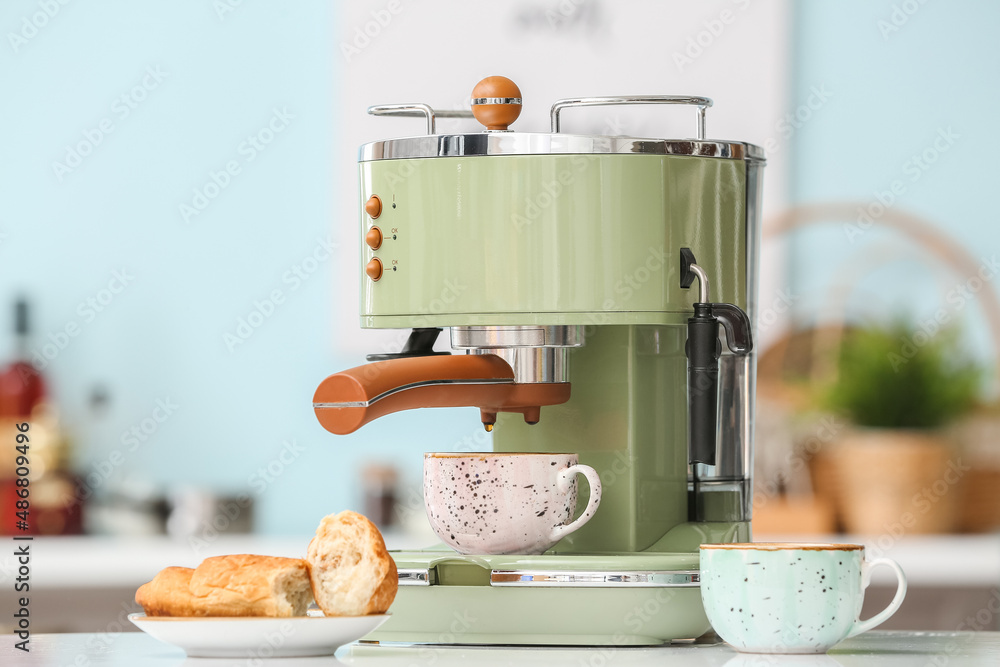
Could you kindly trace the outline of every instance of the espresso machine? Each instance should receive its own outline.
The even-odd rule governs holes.
[[[489,76],[472,91],[472,113],[486,128],[479,133],[439,134],[436,119],[469,114],[416,104],[374,106],[369,114],[424,117],[427,134],[369,142],[359,149],[363,327],[412,330],[400,352],[369,356],[367,364],[329,376],[315,391],[314,408],[321,425],[335,434],[349,434],[375,418],[408,409],[465,406],[476,408],[497,452],[572,452],[599,472],[603,487],[601,506],[590,521],[542,555],[460,555],[445,546],[393,553],[401,585],[389,619],[367,640],[459,644],[651,645],[700,636],[710,628],[700,601],[698,545],[749,540],[755,368],[752,340],[757,287],[762,150],[753,144],[706,139],[707,98],[666,95],[564,99],[552,104],[549,133],[524,133],[509,129],[521,111],[521,93],[510,79]],[[698,114],[694,138],[668,139],[563,133],[563,113],[582,107],[640,104],[686,105]],[[434,351],[434,341],[448,327],[452,353]]]

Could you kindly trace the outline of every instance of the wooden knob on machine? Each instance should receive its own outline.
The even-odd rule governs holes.
[[[472,112],[476,119],[489,130],[496,131],[503,131],[519,117],[522,105],[521,92],[516,84],[508,78],[501,76],[490,76],[480,81],[473,90],[471,104]]]
[[[372,258],[366,265],[365,271],[371,280],[376,282],[383,276],[383,263],[377,258]]]

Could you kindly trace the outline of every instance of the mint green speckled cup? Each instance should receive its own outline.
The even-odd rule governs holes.
[[[707,544],[700,546],[701,594],[708,619],[720,637],[739,651],[751,653],[776,653],[787,654],[824,653],[840,641],[874,628],[890,617],[900,607],[906,592],[906,579],[899,565],[890,559],[865,560],[863,545],[842,544],[749,543],[745,544]],[[872,568],[880,565],[892,568],[898,577],[897,593],[887,608],[867,621],[859,620],[865,590],[869,585]]]

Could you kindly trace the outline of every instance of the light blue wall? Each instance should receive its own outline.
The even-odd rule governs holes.
[[[357,468],[364,459],[396,460],[414,475],[422,451],[451,448],[477,426],[474,413],[461,420],[440,410],[386,419],[352,436],[338,439],[319,428],[310,406],[314,387],[329,373],[364,361],[337,354],[336,336],[357,321],[333,322],[332,300],[358,298],[333,284],[334,265],[357,262],[355,220],[333,220],[334,201],[355,195],[355,175],[333,173],[335,151],[354,151],[362,138],[336,136],[338,79],[334,3],[318,0],[283,3],[243,2],[221,15],[210,1],[68,3],[20,44],[10,41],[40,9],[38,1],[6,0],[0,5],[0,91],[0,322],[0,354],[12,352],[8,307],[17,294],[26,293],[35,305],[35,348],[75,324],[79,331],[45,368],[85,474],[120,450],[124,461],[114,467],[114,482],[134,474],[166,487],[196,484],[230,492],[257,491],[258,527],[265,532],[310,532],[321,515],[358,504]],[[285,300],[246,342],[229,351],[223,336],[276,288]],[[241,169],[200,214],[185,222],[179,209],[230,160]],[[105,118],[113,129],[73,171],[58,179],[52,165]],[[157,400],[168,400],[179,406],[144,443],[123,443],[123,433],[153,416]],[[294,116],[253,161],[241,142],[267,127],[276,108]],[[278,457],[287,439],[304,448],[265,489],[253,475]],[[142,82],[148,68],[159,68],[166,76],[125,116],[118,98]],[[118,269],[135,278],[97,314],[78,304],[110,295],[101,293]],[[287,273],[296,264],[312,269],[310,255],[330,236],[337,246],[299,286]],[[107,387],[111,402],[105,412],[91,411],[86,400],[95,384]]]
[[[941,2],[909,0],[851,0],[844,2],[796,2],[793,104],[805,102],[812,87],[824,87],[832,96],[794,134],[793,200],[800,204],[852,199],[870,201],[898,180],[903,189],[892,208],[918,214],[955,239],[978,260],[1000,253],[1000,216],[996,204],[1000,142],[997,111],[1000,106],[1000,4],[984,0]],[[855,319],[905,311],[924,319],[940,309],[967,328],[969,349],[984,360],[995,356],[979,306],[958,296],[956,287],[973,276],[941,273],[942,264],[894,259],[894,254],[912,247],[898,235],[874,228],[861,236],[851,234],[857,216],[799,234],[793,247],[791,284],[800,297],[799,316],[808,321],[829,305],[830,285],[855,284],[848,312]],[[927,150],[933,158],[935,139],[951,130],[952,142],[939,141],[937,160],[923,170],[912,159]],[[850,275],[844,268],[865,255],[874,269],[865,275]],[[1000,280],[988,284],[995,290]]]
[[[357,467],[366,459],[392,460],[415,477],[423,451],[482,445],[474,412],[429,410],[388,417],[347,438],[331,437],[316,424],[309,405],[314,386],[329,373],[364,361],[338,353],[337,338],[358,323],[333,321],[333,302],[357,297],[333,284],[334,266],[357,262],[355,220],[333,220],[336,200],[355,196],[355,175],[333,173],[334,157],[370,138],[337,135],[339,79],[335,3],[319,0],[284,3],[243,2],[220,18],[215,1],[68,3],[18,45],[10,40],[41,11],[38,0],[4,0],[0,13],[0,322],[16,294],[28,293],[35,307],[36,348],[74,323],[80,330],[45,368],[85,473],[120,449],[124,460],[112,473],[113,482],[137,474],[165,487],[199,484],[234,493],[261,489],[255,472],[277,458],[288,438],[305,448],[257,497],[258,527],[265,532],[309,532],[320,515],[358,504]],[[811,86],[824,85],[834,94],[793,136],[796,165],[792,194],[798,202],[868,198],[900,177],[910,156],[931,145],[939,128],[952,127],[961,139],[901,197],[898,205],[932,219],[977,256],[1000,251],[995,207],[998,91],[1000,5],[988,2],[928,2],[885,41],[876,22],[891,16],[893,2],[851,2],[797,4],[793,107],[807,100]],[[802,319],[813,318],[845,260],[856,251],[839,223],[798,237],[791,280]],[[896,263],[872,275],[889,285],[879,293],[871,279],[858,289],[851,310],[863,314],[869,302],[933,311],[956,278],[937,278],[920,265]],[[245,343],[230,352],[223,336],[276,288],[286,300]],[[232,159],[242,169],[200,215],[185,223],[178,208]],[[52,164],[106,118],[114,130],[60,182]],[[295,117],[251,163],[239,147],[248,135],[266,127],[276,107]],[[329,233],[338,247],[297,290],[283,276],[295,265],[302,265]],[[158,399],[180,407],[132,452],[122,434],[152,417]],[[100,296],[117,269],[135,277],[92,321],[79,304]],[[150,66],[167,74],[126,117],[115,100],[141,82]],[[972,306],[954,314],[976,327],[972,340],[983,354],[990,354],[979,311]],[[107,387],[111,401],[104,412],[89,410],[87,398],[95,385]],[[11,354],[10,325],[0,325],[0,359]],[[873,230],[862,241],[899,244]]]

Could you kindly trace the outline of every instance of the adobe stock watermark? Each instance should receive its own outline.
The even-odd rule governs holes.
[[[643,261],[630,272],[625,273],[615,284],[614,291],[621,299],[608,299],[601,305],[605,311],[618,310],[621,305],[631,300],[636,293],[656,275],[662,272],[663,267],[668,264],[669,260],[662,246],[658,248],[650,247]]]
[[[213,0],[213,8],[219,20],[224,21],[227,16],[243,5],[244,0]]]
[[[275,315],[279,308],[286,304],[289,296],[299,290],[319,269],[321,265],[329,261],[340,244],[329,235],[325,238],[317,238],[311,250],[301,259],[292,264],[281,276],[281,287],[274,288],[265,297],[254,301],[252,307],[248,313],[237,318],[236,327],[231,331],[223,332],[222,340],[231,354],[254,335],[256,331]]]
[[[88,635],[85,644],[87,648],[98,653],[104,652],[110,649],[121,635],[124,632],[134,627],[128,619],[129,614],[141,610],[135,602],[122,600],[120,604],[120,610],[115,618],[107,623],[103,632],[98,632]],[[85,654],[79,654],[71,665],[75,667],[90,667],[94,664]]]
[[[649,247],[643,260],[633,269],[623,274],[621,278],[614,284],[613,291],[618,296],[605,299],[601,305],[601,311],[589,314],[590,323],[585,326],[585,333],[592,327],[608,324],[608,313],[616,312],[620,310],[656,275],[662,272],[663,267],[668,264],[669,260],[662,245],[661,247]]]
[[[241,174],[245,166],[255,161],[281,133],[287,129],[295,116],[284,107],[280,109],[274,107],[271,116],[260,129],[246,137],[236,148],[237,157],[227,160],[219,170],[210,170],[202,186],[197,186],[193,189],[191,200],[179,204],[179,214],[185,223],[190,224],[193,218],[204,212],[217,197],[231,185],[236,176]]]
[[[581,667],[606,667],[613,664],[618,650],[624,646],[628,645],[628,638],[624,633],[618,632],[611,637],[611,645],[607,644],[596,646],[590,648],[578,658],[577,664]],[[647,614],[642,608],[636,607],[632,614],[644,614],[648,619],[653,617]],[[655,601],[657,598],[649,598]],[[665,589],[655,589],[661,591]]]
[[[132,602],[121,601],[118,616],[106,625],[104,631],[88,634],[85,644],[87,649],[101,655],[110,650],[124,632],[134,629],[127,616],[140,608]],[[267,664],[266,660],[274,656],[277,649],[284,645],[287,640],[295,634],[295,629],[291,622],[286,619],[276,628],[259,636],[259,640],[253,649],[247,649],[245,664],[249,667],[261,667]],[[87,655],[80,653],[72,663],[65,663],[74,667],[92,667],[94,663]],[[238,663],[229,662],[228,665],[233,665]]]
[[[833,442],[847,427],[846,422],[842,422],[832,415],[824,415],[815,426],[812,435],[806,439],[797,447],[786,455],[783,468],[771,479],[757,481],[754,486],[752,509],[757,510],[762,508],[770,501],[781,496],[787,479],[786,475],[803,475],[807,472],[809,463],[825,446]]]
[[[9,31],[7,37],[12,51],[16,54],[42,31],[60,12],[65,5],[69,4],[70,0],[38,0],[38,10],[28,15],[23,16],[17,32]]]
[[[875,23],[884,41],[887,42],[893,34],[899,32],[920,10],[929,0],[903,0],[903,2],[893,4],[890,14],[887,18],[880,19]]]
[[[104,117],[93,126],[83,130],[81,139],[66,145],[62,161],[56,159],[52,164],[53,173],[60,183],[70,174],[80,167],[84,162],[104,140],[146,100],[151,92],[157,89],[169,75],[158,64],[146,68],[144,74],[137,83],[114,99],[110,106],[110,115]]]
[[[919,350],[933,340],[936,335],[941,332],[954,316],[961,312],[970,301],[974,300],[979,292],[1000,273],[1000,261],[995,254],[988,258],[984,258],[974,275],[954,285],[948,292],[945,299],[950,309],[940,308],[930,317],[919,319],[918,328],[912,335],[902,337],[899,352],[890,353],[886,356],[893,370],[897,372],[914,358]]]
[[[261,640],[255,649],[247,651],[246,663],[247,667],[261,667],[267,664],[266,661],[275,656],[276,650],[283,646],[287,640],[295,634],[295,627],[288,621],[283,621],[277,630],[263,633]]]
[[[370,11],[370,19],[359,25],[354,25],[351,42],[341,41],[339,45],[340,50],[346,62],[349,63],[371,45],[390,25],[393,21],[404,9],[404,4],[402,0],[389,0],[383,8]]]
[[[601,133],[603,134],[614,136],[620,136],[624,135],[622,122],[620,116],[617,115],[605,118],[604,125],[605,131]]]
[[[961,458],[949,460],[946,468],[940,477],[922,488],[910,498],[910,506],[913,511],[908,510],[903,512],[896,521],[883,525],[884,532],[875,539],[870,547],[874,557],[882,557],[906,534],[907,530],[916,525],[919,517],[930,512],[937,503],[952,490],[972,467],[962,463]]]
[[[1000,612],[1000,590],[994,589],[986,605],[979,610],[973,615],[968,616],[957,626],[956,631],[987,631],[995,629],[995,620]]]
[[[511,221],[516,231],[520,233],[527,227],[535,223],[545,210],[553,206],[562,194],[565,188],[573,184],[578,176],[592,164],[595,156],[574,155],[570,161],[571,167],[562,170],[552,179],[542,183],[542,191],[525,198],[524,206],[520,213],[515,211],[511,213]]]
[[[975,299],[977,295],[987,283],[991,282],[1000,272],[1000,260],[996,259],[998,255],[994,254],[989,258],[983,258],[976,274],[956,284],[946,295],[946,301],[952,308],[954,312],[960,312],[971,301]]]
[[[432,299],[428,303],[417,308],[418,317],[415,321],[416,326],[435,326],[426,322],[426,317],[432,315],[438,315],[447,311],[468,289],[468,285],[462,282],[457,278],[448,278],[443,281],[439,295]]]
[[[657,588],[645,590],[652,590],[656,592],[651,596],[646,596],[641,605],[636,605],[623,618],[624,623],[632,634],[641,636],[649,633],[643,631],[648,623],[657,621],[666,608],[671,607],[674,599],[678,593],[677,589]],[[620,634],[616,634],[612,639],[613,643],[618,646],[621,642],[619,640]],[[592,661],[589,665],[596,665]]]
[[[624,450],[617,450],[611,463],[599,473],[603,488],[611,488],[621,478],[627,478],[632,472],[636,459],[636,457]]]
[[[200,526],[200,533],[189,536],[188,541],[191,548],[196,554],[200,554],[235,522],[253,502],[254,498],[262,496],[273,483],[284,474],[287,469],[297,461],[307,449],[292,438],[282,441],[281,448],[275,456],[259,467],[247,477],[248,493],[241,493],[233,500],[220,505],[219,512]]]
[[[453,610],[447,630],[439,634],[432,645],[420,645],[416,652],[417,661],[409,663],[410,667],[417,665],[428,667],[436,663],[442,651],[450,651],[450,648],[435,648],[434,644],[441,645],[454,644],[464,635],[470,632],[475,626],[479,619],[471,614],[469,609]]]
[[[599,19],[598,4],[590,0],[560,0],[554,9],[545,9],[545,21],[553,31],[579,24],[589,23],[597,24]]]
[[[258,469],[247,478],[247,483],[253,493],[258,496],[262,495],[272,483],[285,472],[288,466],[295,462],[307,449],[303,446],[299,445],[293,437],[282,442],[282,446],[278,454]]]
[[[81,335],[86,325],[91,323],[117,300],[119,296],[135,279],[126,268],[114,271],[105,286],[92,295],[79,302],[75,312],[79,319],[71,319],[54,332],[49,332],[46,337],[47,341],[37,346],[32,346],[29,352],[32,365],[39,371],[43,370],[65,350],[73,339]]]
[[[996,619],[1000,613],[1000,591],[994,587],[986,604],[974,613],[967,616],[955,627],[955,633],[993,631],[997,629]],[[950,634],[951,640],[945,643],[923,663],[922,667],[947,667],[951,662],[952,658],[962,651],[966,644],[957,640],[960,635]],[[963,657],[959,664],[967,662]]]
[[[781,320],[783,316],[791,312],[793,305],[800,300],[800,297],[784,289],[778,289],[775,293],[774,297],[766,307],[761,308],[758,317],[758,335],[766,331],[776,323]]]
[[[478,426],[443,451],[466,452],[479,452],[490,451],[492,447],[492,436],[481,427]],[[393,511],[398,524],[405,525],[411,516],[415,513],[424,514],[424,498],[422,492],[410,486],[404,496],[400,497]]]
[[[826,105],[829,100],[834,97],[834,93],[828,89],[825,84],[811,85],[804,101],[779,119],[774,125],[777,136],[770,136],[761,143],[768,157],[772,157],[780,153],[785,143],[814,118],[815,114]]]
[[[875,222],[884,216],[887,210],[893,207],[900,197],[906,194],[911,185],[917,183],[932,166],[946,153],[950,150],[961,137],[949,126],[945,128],[938,128],[936,136],[929,145],[905,161],[901,167],[903,177],[892,180],[886,189],[876,191],[873,196],[875,200],[863,207],[858,208],[856,222],[845,224],[843,228],[849,242],[854,243],[874,226]]]
[[[91,465],[91,471],[85,475],[77,486],[74,496],[74,504],[82,503],[92,496],[125,462],[130,454],[134,453],[151,440],[165,422],[166,423],[181,407],[168,396],[154,400],[154,406],[147,416],[122,431],[120,437],[121,449],[117,448],[113,450],[103,459]]]
[[[689,36],[682,51],[674,51],[672,55],[673,61],[679,73],[681,73],[709,50],[725,32],[727,27],[735,23],[741,13],[750,7],[752,0],[733,0],[732,4],[736,6],[736,11],[730,8],[723,9],[713,18],[708,19],[702,22],[702,28],[693,35]]]

